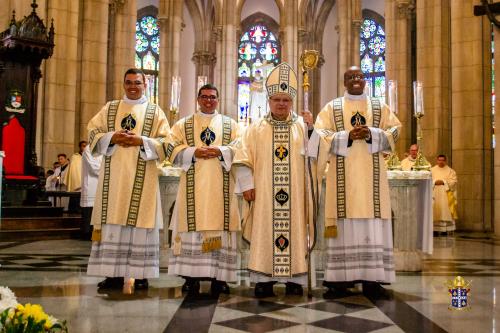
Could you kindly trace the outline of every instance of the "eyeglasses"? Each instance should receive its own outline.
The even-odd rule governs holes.
[[[282,103],[284,104],[289,103],[293,100],[290,99],[280,98],[270,98],[271,101],[277,103]]]
[[[138,86],[143,84],[143,82],[141,81],[137,81],[139,80],[134,81],[126,80],[125,83],[125,85],[130,86],[135,85],[133,86]]]
[[[346,76],[346,79],[351,80],[363,80],[364,78],[365,77],[361,74],[352,74],[354,75]]]
[[[205,100],[209,100],[214,101],[218,99],[218,97],[214,95],[201,95],[198,97]]]

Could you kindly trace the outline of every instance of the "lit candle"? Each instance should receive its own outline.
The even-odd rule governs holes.
[[[198,76],[197,83],[197,90],[199,91],[200,88],[206,84],[207,84],[207,76]]]
[[[388,102],[387,100],[390,110],[395,114],[399,113],[398,112],[398,108],[397,91],[397,81],[395,80],[389,80],[388,83],[388,92],[387,96],[388,98]]]
[[[170,109],[175,111],[178,110],[180,98],[181,84],[181,78],[178,76],[174,76],[172,77],[171,96],[171,100]]]
[[[423,95],[423,86],[421,81],[414,81],[413,83],[414,103],[414,116],[416,117],[420,117],[424,116]]]

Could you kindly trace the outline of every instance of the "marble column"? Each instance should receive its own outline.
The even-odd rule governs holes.
[[[158,17],[160,26],[160,51],[159,55],[160,59],[159,70],[159,104],[167,114],[171,126],[174,121],[174,116],[169,112],[171,95],[172,76],[179,76],[180,50],[180,37],[182,26],[183,0],[160,0]]]
[[[472,8],[480,1],[464,0],[453,0],[451,4],[451,66],[452,70],[451,93],[453,111],[452,116],[452,167],[457,171],[458,183],[457,187],[458,197],[458,209],[459,221],[457,225],[458,229],[485,231],[491,229],[491,169],[492,165],[491,146],[491,63],[491,32],[490,24],[486,17],[474,17]],[[429,35],[428,39],[436,39],[437,36]],[[439,118],[433,121],[438,124]]]
[[[398,117],[403,126],[402,131],[396,146],[396,151],[402,159],[403,153],[407,150],[411,143],[411,125],[413,114],[412,100],[411,57],[411,21],[414,14],[414,2],[409,0],[388,0],[385,4],[385,21],[386,43],[386,80],[397,80],[398,86]]]

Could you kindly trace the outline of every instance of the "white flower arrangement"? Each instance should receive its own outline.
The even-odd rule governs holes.
[[[18,304],[17,300],[13,292],[7,287],[1,287],[0,285],[0,313],[9,308],[15,308]]]

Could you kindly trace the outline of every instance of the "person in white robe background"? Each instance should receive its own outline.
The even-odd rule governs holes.
[[[447,233],[456,230],[456,221],[458,217],[457,210],[457,195],[456,191],[457,183],[457,179],[456,172],[447,165],[447,159],[445,155],[438,155],[437,160],[437,164],[431,168],[433,183],[433,213],[434,231]]]

